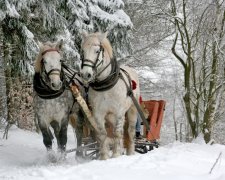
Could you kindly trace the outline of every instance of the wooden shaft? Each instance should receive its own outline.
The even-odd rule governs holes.
[[[76,85],[70,85],[71,90],[75,98],[82,109],[87,119],[90,123],[96,132],[98,133],[98,130],[97,125],[92,114],[85,101],[81,95],[79,90]]]
[[[143,122],[145,126],[147,131],[150,131],[149,123],[148,122],[145,118],[144,114],[141,109],[138,102],[137,101],[132,92],[132,95],[129,97],[131,97],[134,104]]]

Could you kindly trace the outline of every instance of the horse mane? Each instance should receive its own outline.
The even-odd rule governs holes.
[[[38,48],[40,49],[39,53],[36,58],[35,63],[35,73],[36,73],[40,72],[41,68],[42,53],[47,50],[53,48],[55,48],[56,44],[54,43],[52,43],[48,41],[46,42],[40,45],[42,46]]]
[[[82,49],[83,49],[87,46],[91,44],[93,44],[93,38],[98,38],[98,40],[101,35],[101,33],[100,32],[96,32],[96,33],[89,34],[85,39],[83,43],[82,44]],[[110,58],[114,57],[113,56],[113,52],[112,47],[108,39],[109,38],[104,38],[101,42],[101,44],[106,51],[107,51]]]

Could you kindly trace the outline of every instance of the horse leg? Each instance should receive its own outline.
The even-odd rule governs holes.
[[[55,154],[53,150],[52,149],[52,142],[53,136],[50,130],[47,126],[46,124],[42,123],[39,121],[38,120],[40,130],[41,130],[43,138],[43,142],[47,150],[47,156],[49,161],[53,163],[57,161],[56,155]]]
[[[59,148],[60,145],[59,138],[59,133],[60,129],[59,124],[57,121],[52,121],[50,124],[52,127],[54,131],[55,136],[57,140],[57,144]]]
[[[76,119],[76,128],[75,132],[76,132],[77,143],[77,147],[80,147],[82,144],[83,131],[84,121],[84,117],[82,112],[80,110],[77,114]],[[84,154],[80,151],[76,151],[76,156],[82,157],[81,156]]]
[[[112,157],[117,157],[121,155],[122,142],[123,134],[123,129],[125,118],[125,116],[118,116],[117,119],[116,126],[115,124],[114,140],[113,153]]]
[[[45,123],[40,123],[42,122],[39,118],[38,121],[39,127],[42,133],[43,138],[43,142],[47,150],[48,151],[52,149],[52,142],[53,136],[50,130]]]
[[[107,134],[105,130],[105,133],[101,133],[100,138],[103,140],[100,140],[100,158],[101,160],[105,160],[109,158],[109,139],[111,138],[107,138]]]
[[[63,153],[65,153],[67,140],[67,135],[68,121],[68,117],[67,117],[63,119],[61,123],[61,127],[60,129],[58,139],[59,137],[59,147],[58,147],[60,152]]]
[[[104,116],[103,117],[101,113],[101,117],[100,115],[96,116],[94,116],[97,124],[98,131],[97,136],[97,140],[99,141],[100,147],[100,158],[101,160],[105,160],[109,158],[109,144],[107,136],[107,132],[105,127],[105,123]]]
[[[137,111],[134,105],[132,105],[128,111],[127,113],[128,123],[129,124],[128,127],[128,132],[129,140],[127,146],[128,144],[127,149],[127,155],[131,155],[135,153],[135,146],[134,142],[135,130],[137,119]]]

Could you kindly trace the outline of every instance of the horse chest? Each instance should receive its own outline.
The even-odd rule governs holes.
[[[73,102],[72,96],[70,101],[69,97],[63,96],[62,97],[53,99],[45,100],[47,99],[42,99],[38,97],[35,98],[35,109],[36,113],[41,119],[45,119],[45,121],[49,121],[50,122],[53,120],[60,122],[61,120],[67,116],[72,106]]]

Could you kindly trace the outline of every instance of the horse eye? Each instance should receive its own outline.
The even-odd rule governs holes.
[[[47,62],[44,58],[42,61],[45,65]]]
[[[97,55],[100,51],[100,48],[99,50],[96,50]]]

